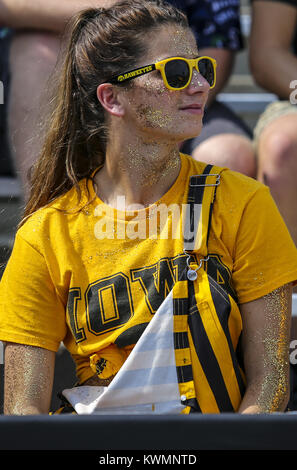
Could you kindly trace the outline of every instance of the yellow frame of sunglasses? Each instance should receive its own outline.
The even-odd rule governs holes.
[[[180,90],[184,89],[188,86],[192,79],[193,69],[195,68],[199,74],[199,63],[202,59],[206,59],[210,60],[213,66],[214,74],[214,81],[210,88],[211,89],[215,87],[216,81],[216,60],[210,57],[206,56],[200,56],[194,59],[189,59],[182,57],[171,57],[157,62],[153,64],[151,64],[134,69],[113,77],[108,81],[111,83],[115,83],[119,84],[137,77],[151,72],[155,70],[160,70],[163,81],[166,87],[171,90]],[[187,63],[189,67],[189,77],[188,81],[184,86],[176,88],[177,87],[173,87],[168,83],[165,71],[165,65],[169,62],[174,60],[181,60]]]

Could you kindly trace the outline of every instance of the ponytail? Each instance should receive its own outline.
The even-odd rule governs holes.
[[[61,71],[58,66],[56,70],[59,75],[57,90],[51,102],[51,111],[48,118],[46,134],[39,158],[33,166],[30,181],[30,194],[20,226],[32,213],[50,203],[72,188],[76,188],[80,201],[80,190],[79,181],[83,178],[89,178],[94,169],[104,163],[106,144],[108,137],[104,110],[97,98],[97,86],[123,70],[134,67],[139,59],[146,51],[145,33],[165,23],[174,23],[188,28],[186,16],[172,5],[160,0],[126,0],[107,9],[89,9],[81,12],[72,19],[67,26],[62,45],[66,49],[60,52],[65,58]]]

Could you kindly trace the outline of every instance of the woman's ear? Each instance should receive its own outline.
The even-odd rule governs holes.
[[[121,103],[118,95],[117,91],[113,85],[109,83],[102,83],[97,88],[97,97],[99,101],[106,111],[111,114],[115,116],[122,117],[124,114],[124,108]]]

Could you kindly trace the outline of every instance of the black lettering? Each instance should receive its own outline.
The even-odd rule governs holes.
[[[172,264],[174,273],[174,277],[176,281],[182,281],[187,280],[187,255],[183,254],[184,255],[179,255],[176,257],[172,259]],[[195,258],[191,257],[190,256],[190,261],[193,262],[197,262]]]
[[[104,278],[91,284],[86,291],[85,297],[87,312],[87,323],[89,331],[95,335],[99,335],[111,331],[120,327],[128,321],[133,314],[133,305],[129,282],[128,278],[122,273],[118,273],[110,277]]]
[[[72,332],[73,335],[76,341],[76,343],[78,343],[86,339],[86,337],[85,332],[83,328],[79,328],[78,324],[77,313],[77,304],[80,299],[81,301],[81,292],[80,288],[72,288],[69,292],[68,297],[67,308],[69,317],[70,325]]]
[[[154,314],[171,290],[175,282],[174,275],[169,259],[163,259],[154,265],[131,271],[132,282],[139,281],[145,294],[146,302],[151,313]]]

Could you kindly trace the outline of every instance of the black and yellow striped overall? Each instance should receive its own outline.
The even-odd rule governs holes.
[[[186,414],[194,412],[211,413],[234,412],[238,409],[245,390],[245,379],[240,357],[240,341],[242,329],[242,322],[235,291],[232,286],[231,273],[222,262],[218,254],[208,252],[208,242],[217,187],[220,183],[220,169],[211,165],[206,165],[203,175],[195,175],[190,178],[186,219],[189,235],[184,232],[184,252],[187,257],[187,268],[181,272],[173,287],[173,308],[174,348],[178,385],[182,403],[185,407],[182,412]],[[56,413],[75,412],[65,399],[65,404]],[[198,217],[195,217],[195,208],[198,208]]]

